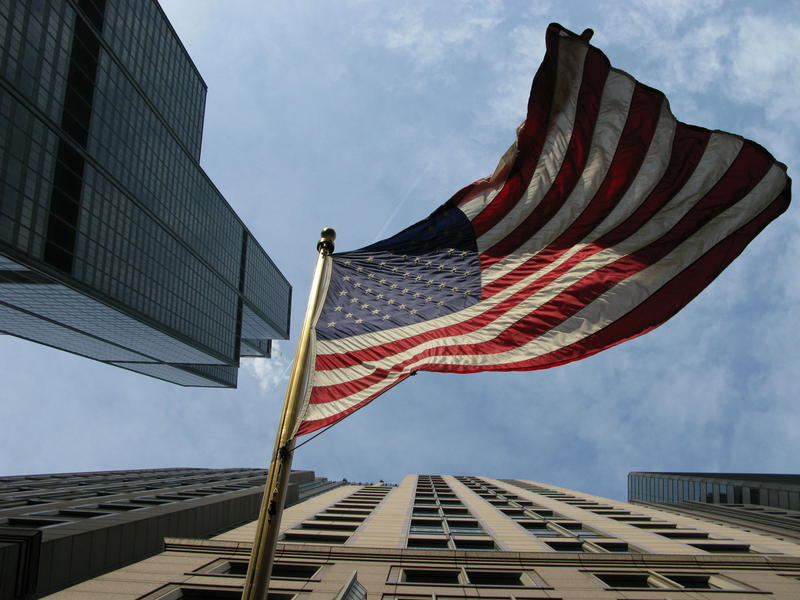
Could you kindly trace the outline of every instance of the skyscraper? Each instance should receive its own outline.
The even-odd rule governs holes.
[[[226,469],[174,468],[0,477],[0,600],[45,594],[156,554],[162,550],[164,536],[204,538],[257,518],[267,472],[261,469]],[[286,506],[341,485],[314,476],[312,471],[293,471],[290,475]]]
[[[199,166],[206,86],[156,0],[6,0],[0,4],[0,332],[8,333],[182,385],[235,387],[240,356],[270,356],[271,339],[288,337],[291,286]]]
[[[800,476],[787,474],[658,472],[631,472],[628,477],[628,496],[630,501],[646,506],[651,506],[685,515],[714,519],[742,528],[800,540]]]
[[[351,598],[383,600],[487,599],[502,600],[559,598],[563,600],[611,599],[795,599],[800,597],[800,542],[733,527],[718,522],[620,502],[533,481],[467,476],[409,475],[398,485],[343,485],[286,509],[269,593],[272,600]],[[151,600],[240,597],[255,528],[252,522],[208,539],[166,539],[164,553],[67,589],[51,599],[104,598]]]

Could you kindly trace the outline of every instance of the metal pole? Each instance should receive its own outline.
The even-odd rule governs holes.
[[[324,298],[323,282],[330,263],[336,235],[332,228],[324,228],[317,246],[318,255],[305,316],[288,384],[269,469],[252,551],[243,592],[242,600],[267,600],[269,582],[291,466],[294,444],[293,435],[307,371],[310,352],[312,323]]]

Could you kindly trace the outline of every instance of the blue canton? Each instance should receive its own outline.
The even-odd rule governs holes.
[[[446,203],[426,219],[388,239],[355,251],[333,255],[333,270],[327,295],[316,329],[318,339],[330,340],[408,325],[450,314],[477,302],[481,295],[479,259],[472,226],[462,211]]]

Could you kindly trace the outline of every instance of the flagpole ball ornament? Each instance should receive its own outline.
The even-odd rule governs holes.
[[[336,238],[336,233],[334,229],[329,227],[326,227],[321,230],[320,239],[317,244],[317,250],[320,251],[324,250],[330,254],[334,252],[334,242]]]

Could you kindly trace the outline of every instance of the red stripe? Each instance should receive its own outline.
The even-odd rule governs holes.
[[[563,292],[535,312],[523,318],[510,330],[490,341],[474,344],[428,349],[392,368],[396,371],[423,357],[447,354],[487,354],[501,351],[526,343],[571,315],[625,278],[659,260],[711,219],[744,196],[763,176],[772,163],[772,158],[751,144],[746,144],[725,175],[704,198],[667,233],[655,242],[592,273]],[[386,345],[345,354],[318,356],[317,369],[338,368],[385,357],[414,347],[427,340],[452,335],[469,333],[500,316],[531,294],[533,289],[542,286],[543,278],[482,314],[462,323],[411,337]],[[583,252],[588,255],[602,250],[604,246],[594,244]]]
[[[527,240],[558,211],[570,194],[579,180],[589,154],[594,129],[599,111],[603,89],[610,67],[608,60],[604,55],[595,49],[590,49],[586,58],[581,86],[578,97],[576,113],[572,134],[562,165],[552,185],[536,208],[505,238],[480,255],[481,269],[487,268],[503,258]],[[530,176],[523,192],[530,186]]]
[[[402,374],[398,379],[367,398],[348,408],[331,416],[322,419],[302,421],[295,436],[296,437],[307,434],[337,422],[368,404],[377,397],[393,387],[413,374]]]
[[[317,357],[316,370],[326,370],[353,366],[361,363],[380,360],[385,357],[410,349],[425,341],[457,334],[463,334],[480,329],[512,308],[531,294],[556,279],[578,262],[599,251],[622,241],[634,233],[669,201],[685,184],[702,158],[709,136],[709,132],[677,123],[670,162],[661,179],[650,195],[627,220],[593,244],[585,248],[560,267],[534,283],[527,286],[499,305],[482,314],[464,322],[406,338],[384,345],[342,354],[321,355]],[[514,271],[488,286],[493,294],[537,271],[544,265],[529,261]]]
[[[476,237],[481,235],[493,227],[519,199],[526,188],[539,157],[548,129],[557,75],[558,59],[558,50],[561,28],[552,23],[548,28],[546,36],[546,53],[543,61],[534,78],[529,99],[526,121],[518,135],[517,145],[518,155],[502,189],[493,200],[472,222]]]
[[[426,371],[468,373],[490,370],[502,371],[543,369],[557,366],[585,358],[621,343],[649,332],[662,324],[682,309],[720,274],[768,224],[789,207],[791,181],[787,180],[786,187],[773,202],[747,224],[721,241],[691,265],[682,271],[629,313],[601,330],[576,343],[527,361],[502,365],[483,366],[455,365],[426,365]]]
[[[599,249],[610,247],[630,237],[679,192],[691,176],[701,160],[710,136],[710,131],[677,123],[669,163],[659,182],[644,201],[625,221],[585,248],[578,255],[582,260]],[[485,286],[482,295],[488,298],[536,272],[548,264],[536,255],[512,271]],[[574,257],[568,261],[570,266],[577,262]],[[557,246],[551,245],[550,252]]]
[[[626,315],[598,332],[574,344],[528,361],[497,365],[426,365],[425,370],[437,372],[470,373],[488,370],[501,371],[542,369],[556,366],[581,359],[648,332],[662,324],[681,309],[718,276],[744,249],[763,228],[788,208],[791,181],[787,180],[785,189],[768,207],[748,223],[719,243]],[[383,392],[385,388],[355,405],[326,419],[304,421],[299,428],[297,436],[307,434],[338,421],[367,404]],[[402,375],[393,385],[404,379],[409,375]]]
[[[426,350],[396,366],[392,370],[400,370],[410,363],[428,356],[455,355],[483,355],[499,353],[532,341],[542,334],[552,329],[625,279],[657,262],[707,223],[743,198],[764,176],[773,163],[772,158],[753,145],[746,144],[725,174],[707,194],[668,232],[651,244],[589,274],[491,340],[469,344],[432,348]]]

